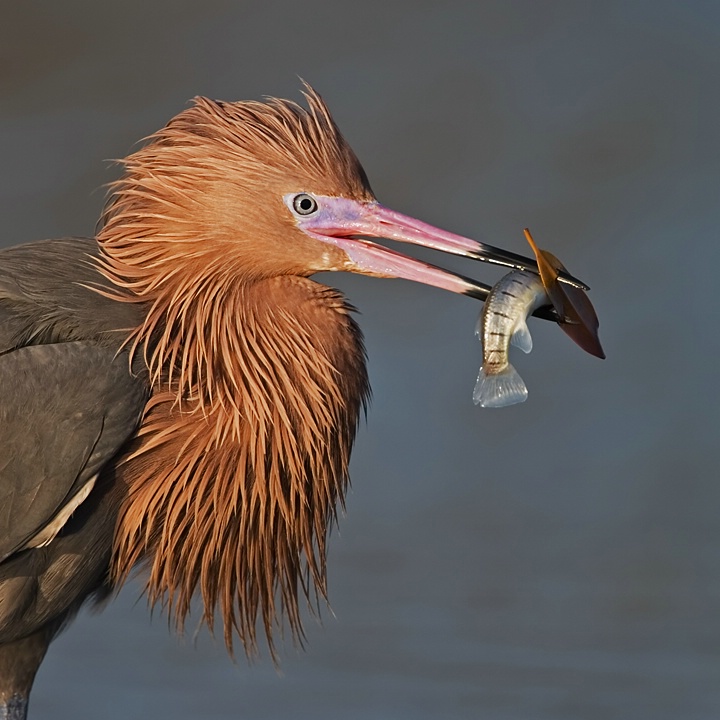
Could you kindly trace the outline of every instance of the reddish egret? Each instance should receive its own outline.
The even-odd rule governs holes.
[[[326,535],[346,488],[348,463],[358,420],[369,393],[361,333],[342,294],[309,279],[314,272],[334,270],[413,280],[482,299],[488,287],[374,244],[367,237],[389,238],[511,267],[538,269],[535,261],[443,231],[378,205],[360,163],[338,130],[321,98],[307,87],[308,110],[286,100],[228,103],[199,98],[124,161],[124,175],[112,185],[96,238],[51,240],[4,249],[0,260],[0,717],[24,718],[33,678],[52,638],[88,598],[103,598],[121,585],[136,565],[146,568],[148,599],[166,607],[181,628],[196,591],[203,601],[205,622],[211,627],[217,609],[229,650],[236,635],[248,652],[255,648],[257,622],[272,645],[272,631],[283,613],[295,633],[301,633],[299,597],[325,595]],[[564,273],[564,283],[582,285]]]

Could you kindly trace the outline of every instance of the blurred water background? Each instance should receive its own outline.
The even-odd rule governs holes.
[[[138,583],[129,585],[102,615],[83,614],[52,647],[36,681],[32,718],[226,718],[580,720],[623,718],[703,720],[720,717],[720,589],[718,339],[720,5],[712,2],[625,1],[329,2],[153,1],[0,3],[0,206],[3,245],[68,234],[91,234],[103,202],[102,186],[118,174],[105,160],[121,157],[199,94],[233,101],[271,95],[299,99],[299,74],[320,91],[362,161],[381,202],[434,224],[524,253],[523,226],[591,286],[608,360],[602,362],[583,354],[551,323],[531,321],[535,350],[515,363],[530,389],[526,404],[502,410],[481,410],[470,403],[481,352],[473,333],[478,303],[411,283],[335,275],[321,279],[344,289],[361,311],[375,398],[355,450],[348,510],[331,542],[329,611],[321,625],[309,617],[307,651],[284,644],[280,675],[265,654],[256,664],[234,663],[205,632],[178,641],[159,612],[151,621]],[[445,265],[490,282],[500,275],[488,266],[442,260]]]

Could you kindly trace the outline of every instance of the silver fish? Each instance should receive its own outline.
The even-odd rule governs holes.
[[[473,393],[473,402],[483,407],[501,407],[525,401],[528,393],[524,382],[508,360],[508,350],[511,343],[528,354],[532,348],[532,339],[525,320],[536,309],[550,302],[540,277],[536,274],[525,271],[513,271],[502,278],[492,289],[485,302],[476,327],[476,333],[483,344],[483,361]]]

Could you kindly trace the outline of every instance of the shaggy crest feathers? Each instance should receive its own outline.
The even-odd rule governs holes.
[[[201,377],[205,347],[179,339],[187,333],[192,335],[200,317],[204,323],[222,303],[216,301],[239,283],[279,274],[277,253],[266,252],[290,226],[268,224],[268,206],[279,193],[277,185],[290,186],[299,191],[312,187],[323,194],[373,199],[364,170],[332,119],[321,97],[306,85],[307,110],[290,101],[272,98],[268,103],[250,102],[225,103],[195,97],[195,104],[171,120],[166,127],[149,137],[147,145],[123,161],[126,175],[110,185],[109,198],[101,218],[97,238],[100,249],[99,269],[120,291],[112,296],[121,301],[150,303],[145,322],[132,337],[136,349],[145,338],[155,338],[154,349],[145,344],[146,359],[154,381],[158,381],[165,367],[170,366],[171,377],[178,367],[180,388],[185,392],[202,387],[201,403],[216,394],[212,366],[207,367],[209,375]],[[311,271],[294,265],[284,272],[311,275]]]
[[[260,616],[272,652],[272,631],[284,613],[296,637],[302,638],[298,596],[325,595],[326,537],[347,484],[347,470],[358,419],[370,393],[361,334],[341,294],[304,278],[313,270],[293,261],[282,242],[293,230],[282,206],[272,207],[273,197],[287,187],[371,200],[372,194],[359,162],[337,129],[320,97],[307,87],[308,111],[289,101],[272,99],[267,103],[222,103],[199,98],[125,161],[126,174],[114,184],[98,231],[99,269],[117,289],[109,294],[121,302],[144,303],[146,320],[129,337],[133,352],[144,354],[154,390],[136,439],[119,471],[129,490],[117,524],[112,571],[113,580],[121,583],[138,563],[149,568],[148,598],[167,606],[181,629],[197,589],[204,602],[203,619],[212,629],[214,610],[219,607],[229,650],[236,631],[249,653],[256,649],[256,621]]]

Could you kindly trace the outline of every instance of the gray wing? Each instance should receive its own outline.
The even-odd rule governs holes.
[[[113,289],[98,271],[91,259],[97,255],[97,244],[93,239],[64,238],[30,243],[0,250],[0,353],[28,345],[48,344],[81,340],[89,340],[103,345],[119,347],[130,329],[138,327],[144,321],[145,311],[139,304],[118,302],[88,288],[97,287],[112,291]]]
[[[22,347],[0,355],[0,563],[18,550],[48,544],[92,489],[97,474],[117,453],[138,427],[147,396],[146,378],[134,376],[130,371],[127,354],[84,341]]]

